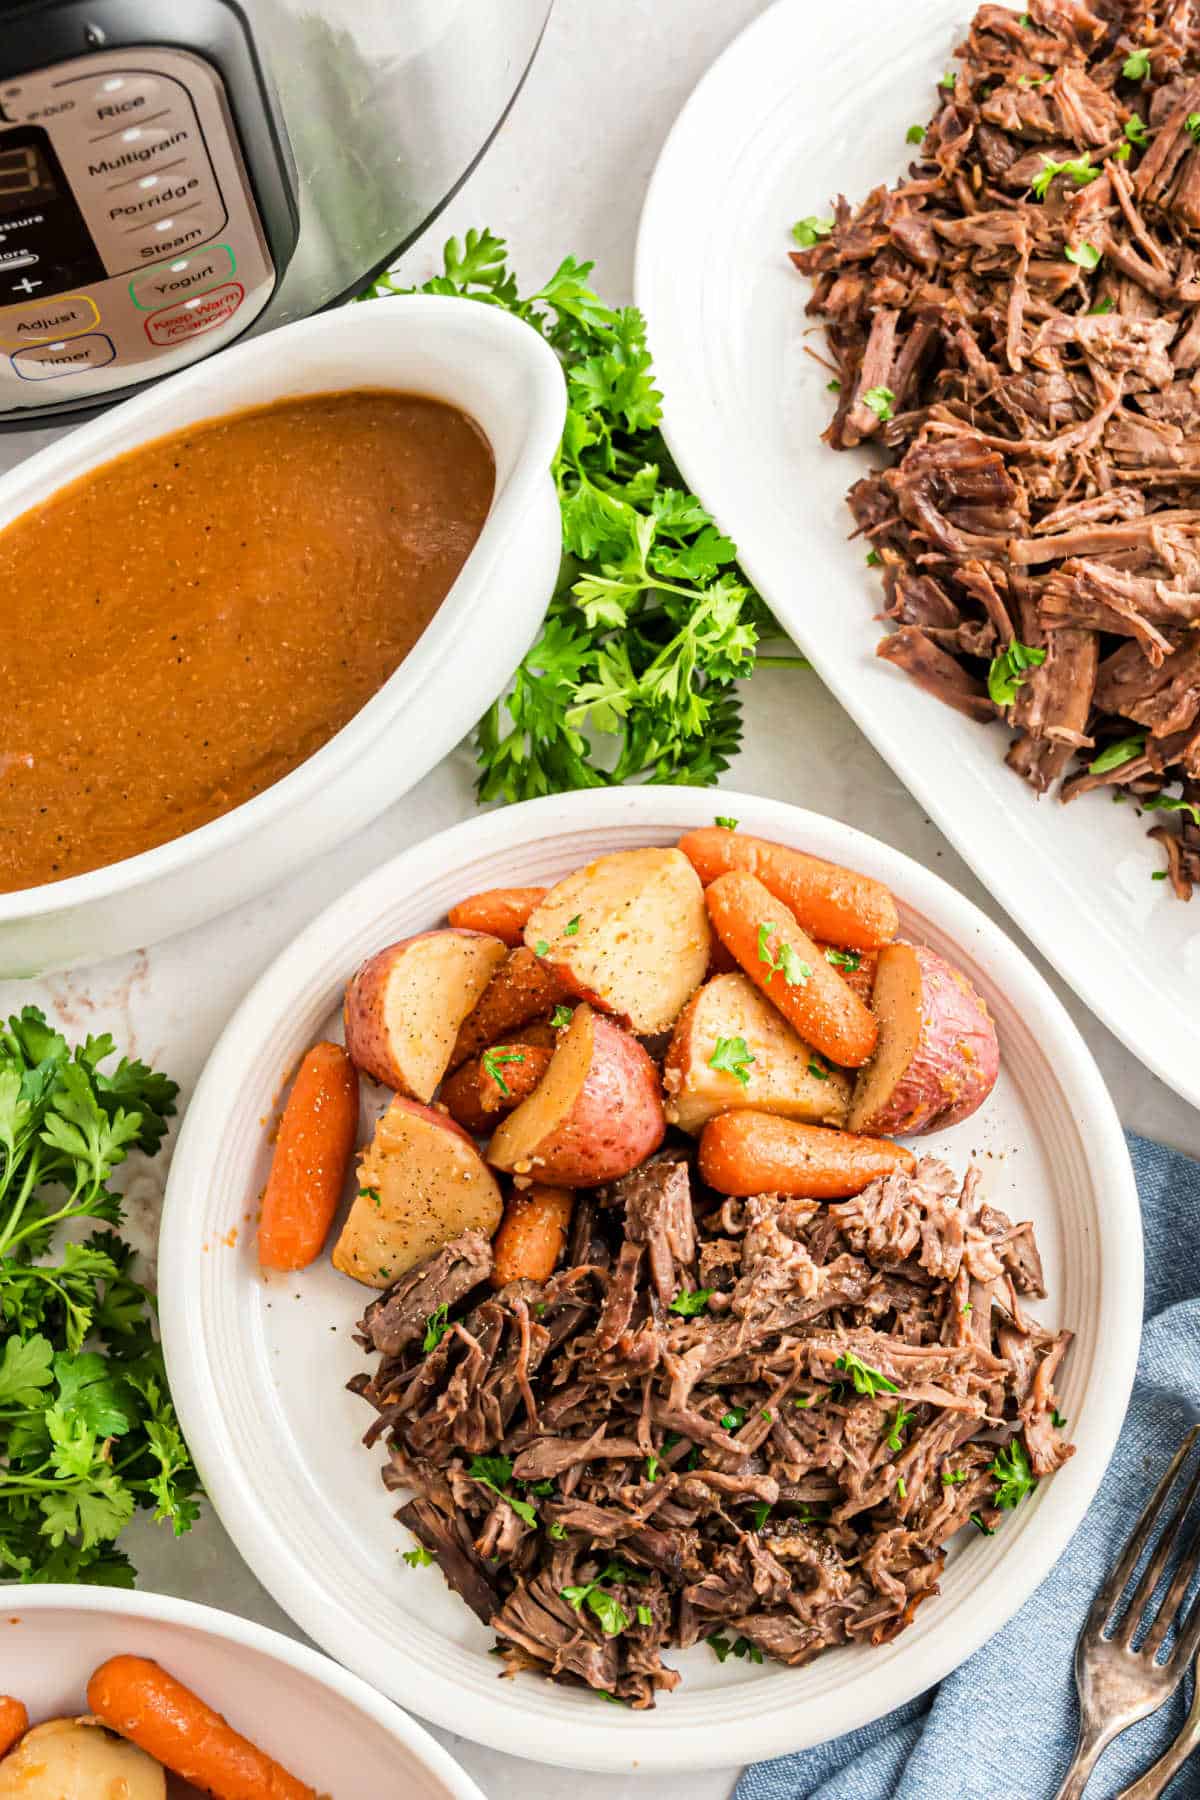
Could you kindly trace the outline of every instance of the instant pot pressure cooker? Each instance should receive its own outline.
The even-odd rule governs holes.
[[[0,424],[13,425],[91,410],[251,334],[307,315],[357,292],[421,230],[473,166],[504,117],[535,52],[552,0],[157,0],[0,0]]]

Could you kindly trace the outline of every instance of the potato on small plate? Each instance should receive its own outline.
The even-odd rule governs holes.
[[[500,1223],[503,1207],[500,1189],[468,1134],[444,1113],[395,1096],[380,1120],[358,1166],[358,1191],[332,1256],[335,1268],[363,1284],[382,1290],[464,1230],[475,1228],[490,1237]]]
[[[678,1020],[664,1066],[667,1120],[694,1134],[714,1115],[737,1108],[750,1108],[812,1123],[844,1125],[850,1096],[850,1079],[813,1051],[743,973],[717,975],[697,992]]]
[[[669,1029],[708,968],[711,936],[700,880],[688,859],[675,848],[649,848],[617,852],[597,859],[559,882],[532,911],[525,929],[525,943],[551,967],[573,993],[615,1015],[639,1034],[651,1035]]]
[[[499,1126],[487,1148],[487,1160],[495,1167],[548,1184],[566,1187],[592,1186],[612,1180],[635,1168],[661,1144],[666,1128],[657,1067],[637,1039],[586,1004],[578,1005],[540,1084]]]
[[[508,953],[502,940],[471,931],[449,929],[426,932],[391,945],[366,959],[347,986],[344,1007],[345,1046],[356,1065],[381,1083],[423,1103],[431,1100],[449,1063],[459,1030]]]

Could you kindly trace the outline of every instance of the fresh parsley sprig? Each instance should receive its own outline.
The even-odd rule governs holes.
[[[640,312],[606,307],[588,284],[592,265],[568,256],[541,289],[523,299],[508,264],[506,243],[488,231],[471,231],[445,245],[443,271],[419,291],[462,296],[505,308],[539,332],[560,355],[568,384],[568,414],[553,469],[561,510],[565,558],[541,635],[516,672],[511,691],[488,711],[476,732],[479,798],[519,801],[567,789],[596,787],[634,780],[709,785],[726,769],[741,740],[741,714],[734,683],[753,672],[759,635],[778,632],[764,604],[736,565],[736,548],[679,478],[660,433],[661,405]],[[385,274],[362,298],[409,292]]]

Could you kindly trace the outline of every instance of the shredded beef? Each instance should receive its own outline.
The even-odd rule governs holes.
[[[374,1369],[351,1384],[377,1411],[365,1442],[386,1444],[385,1487],[411,1494],[397,1515],[438,1563],[447,1581],[495,1632],[506,1673],[528,1670],[602,1690],[643,1709],[680,1679],[662,1654],[709,1638],[717,1649],[802,1664],[831,1646],[892,1639],[936,1589],[948,1540],[971,1520],[992,1531],[1016,1496],[1000,1484],[1016,1458],[1031,1485],[1068,1458],[1053,1384],[1070,1339],[1025,1316],[1020,1297],[1044,1293],[1034,1233],[980,1199],[977,1170],[962,1180],[930,1158],[834,1206],[768,1195],[695,1209],[690,1164],[661,1158],[578,1203],[583,1220],[567,1264],[541,1285],[524,1280],[491,1294],[488,1245],[466,1232],[368,1307],[360,1342],[378,1354]],[[691,1299],[703,1280],[710,1302]]]
[[[907,175],[855,206],[839,197],[831,226],[791,257],[813,284],[808,312],[823,320],[839,397],[825,440],[838,451],[865,445],[891,454],[889,464],[855,482],[848,501],[883,578],[891,630],[877,652],[946,704],[979,723],[1004,722],[1015,734],[1006,760],[1040,794],[1055,788],[1064,803],[1101,785],[1157,814],[1149,835],[1162,845],[1173,892],[1188,899],[1200,872],[1200,270],[1200,13],[1180,0],[1033,0],[1022,15],[988,3],[978,9]],[[1012,666],[1011,645],[1033,652]]]

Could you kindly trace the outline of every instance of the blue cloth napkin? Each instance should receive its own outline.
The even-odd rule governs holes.
[[[1078,1720],[1072,1663],[1074,1643],[1097,1588],[1186,1429],[1200,1417],[1200,1162],[1130,1134],[1129,1139],[1143,1211],[1146,1254],[1145,1324],[1137,1375],[1129,1412],[1104,1482],[1073,1542],[1045,1581],[1010,1624],[936,1688],[874,1724],[812,1749],[745,1770],[733,1800],[1049,1800],[1060,1784],[1073,1752]],[[1192,1692],[1190,1677],[1169,1704],[1119,1738],[1102,1757],[1087,1790],[1099,1800],[1119,1792],[1161,1756],[1183,1724]],[[1199,1752],[1166,1790],[1172,1800],[1200,1800]]]

